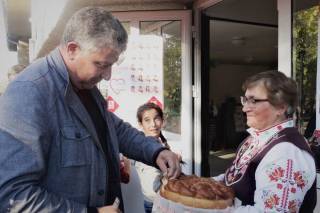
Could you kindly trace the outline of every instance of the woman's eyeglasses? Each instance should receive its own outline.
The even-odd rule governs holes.
[[[246,96],[240,96],[241,103],[243,106],[247,104],[255,105],[257,103],[261,102],[270,101],[267,99],[256,99],[252,97],[247,98]]]

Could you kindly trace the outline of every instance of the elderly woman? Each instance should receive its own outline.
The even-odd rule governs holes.
[[[238,149],[235,159],[224,175],[225,184],[232,187],[236,193],[236,197],[241,201],[241,205],[235,204],[234,212],[313,212],[316,202],[316,194],[315,181],[316,175],[315,162],[308,145],[303,136],[301,136],[295,127],[292,118],[297,102],[297,88],[295,82],[280,72],[272,71],[267,71],[255,75],[247,79],[243,85],[243,89],[246,93],[241,99],[243,110],[246,113],[250,136],[245,139]]]

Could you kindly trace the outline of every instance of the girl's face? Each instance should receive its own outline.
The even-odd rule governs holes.
[[[148,136],[158,137],[160,136],[160,132],[162,128],[163,124],[163,120],[159,115],[155,109],[148,109],[150,110],[145,110],[142,115],[142,122],[139,122],[140,127],[142,128],[145,135]]]

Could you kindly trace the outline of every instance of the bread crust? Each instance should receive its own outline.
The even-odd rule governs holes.
[[[227,198],[223,199],[217,195],[216,198],[210,199],[196,197],[183,194],[170,190],[170,187],[167,187],[163,184],[160,190],[160,194],[163,198],[188,206],[196,208],[211,209],[224,209],[230,206],[232,206],[233,203],[234,195],[233,191],[229,188],[228,187],[228,192],[224,192],[226,196],[227,193]],[[192,181],[196,185],[200,183],[202,183],[209,184],[207,183],[212,181],[210,180],[203,180],[206,178],[202,178],[194,176],[189,176]],[[213,179],[212,182],[213,187],[218,184],[222,184],[215,182]],[[167,184],[171,185],[170,184],[170,179]],[[185,177],[181,179],[189,179]],[[180,181],[186,181],[184,180],[177,180]],[[193,186],[189,186],[190,189]],[[227,186],[222,186],[225,187]]]

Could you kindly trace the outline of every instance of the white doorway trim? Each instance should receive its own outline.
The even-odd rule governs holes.
[[[292,26],[292,9],[291,0],[279,0],[277,1],[278,9],[278,70],[286,74],[288,77],[292,77],[292,32],[291,34]]]

